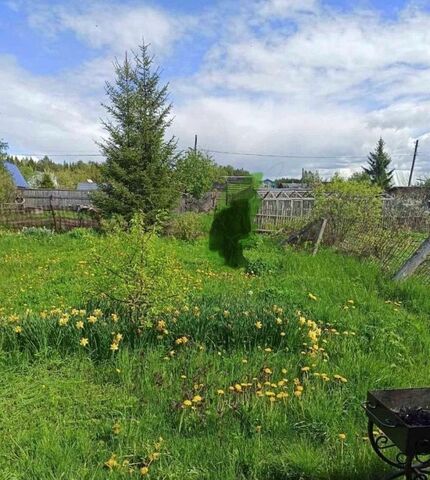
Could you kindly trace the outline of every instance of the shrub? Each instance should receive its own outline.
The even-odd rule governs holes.
[[[93,275],[94,283],[91,287],[95,298],[101,298],[101,302],[94,305],[112,311],[120,311],[127,315],[138,327],[172,305],[179,306],[185,302],[188,289],[192,288],[193,280],[182,271],[182,267],[173,255],[168,253],[158,235],[162,227],[157,223],[148,226],[145,222],[144,214],[138,214],[133,217],[129,231],[119,231],[113,234],[109,234],[106,244],[106,250],[94,256]]]
[[[315,190],[315,207],[313,213],[316,218],[327,218],[328,222],[328,229],[325,236],[326,242],[333,244],[339,244],[349,239],[353,238],[361,232],[371,232],[376,224],[380,224],[382,217],[382,200],[380,188],[363,182],[346,181],[337,176],[332,182],[318,186]]]
[[[45,227],[23,227],[21,231],[22,234],[28,236],[40,237],[41,238],[51,237],[55,234],[54,231]]]
[[[186,212],[172,218],[168,224],[166,230],[167,234],[181,240],[192,242],[204,236],[207,231],[205,228],[202,215],[192,212]]]
[[[274,273],[276,271],[280,269],[281,263],[278,256],[271,254],[267,251],[258,251],[253,249],[245,251],[246,265],[245,270],[248,274],[260,276],[261,275]]]
[[[80,227],[79,228],[75,228],[69,231],[67,234],[69,237],[77,239],[82,239],[87,238],[93,235],[94,231],[92,229]]]

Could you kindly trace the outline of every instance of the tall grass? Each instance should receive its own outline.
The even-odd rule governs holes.
[[[105,298],[91,296],[92,252],[109,249],[104,237],[85,239],[62,235],[49,240],[7,236],[0,237],[4,267],[12,276],[12,284],[2,279],[2,300],[4,307],[0,329],[0,362],[3,373],[0,382],[0,428],[4,441],[0,443],[0,470],[4,478],[75,479],[130,478],[142,477],[170,479],[376,479],[384,470],[365,439],[366,423],[360,404],[369,388],[428,385],[430,335],[428,329],[430,302],[426,287],[417,282],[393,284],[374,266],[323,249],[316,258],[293,250],[281,250],[267,242],[253,248],[252,258],[271,267],[252,275],[225,267],[219,257],[209,252],[204,240],[191,244],[170,239],[159,239],[161,247],[181,262],[176,274],[193,285],[178,304],[162,301],[163,309],[141,319]],[[38,281],[38,269],[42,265],[44,282]],[[30,284],[36,287],[32,296],[28,292]],[[12,289],[22,281],[22,291]],[[80,345],[82,338],[88,339],[88,345]]]

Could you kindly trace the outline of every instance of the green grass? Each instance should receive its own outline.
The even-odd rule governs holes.
[[[105,237],[60,235],[47,238],[8,234],[0,236],[1,268],[0,300],[4,311],[0,327],[0,479],[61,479],[139,478],[139,468],[149,464],[149,479],[233,479],[275,480],[302,479],[379,479],[385,468],[365,441],[366,421],[360,406],[369,388],[429,385],[429,333],[430,298],[427,287],[413,280],[399,285],[388,282],[375,266],[323,249],[317,257],[291,250],[279,250],[268,242],[258,243],[252,252],[253,261],[259,260],[262,275],[250,276],[224,266],[220,257],[208,251],[205,240],[189,244],[171,239],[159,239],[159,248],[181,262],[177,274],[184,282],[189,274],[197,286],[188,292],[179,312],[165,311],[159,317],[133,325],[125,310],[117,322],[110,320],[111,306],[102,298],[93,298],[91,287],[93,250],[108,254],[110,244]],[[76,329],[79,314],[71,315],[67,325],[57,325],[63,313],[73,307],[89,309],[84,317],[84,330]],[[321,328],[318,347],[325,349],[310,357],[311,333]],[[113,332],[125,335],[116,353],[109,349]],[[103,312],[93,326],[85,319],[94,307],[100,307]],[[289,397],[271,402],[266,392],[288,392]],[[169,333],[161,335],[154,328],[160,319],[165,320]],[[103,465],[114,454],[119,466],[110,471]],[[294,378],[303,386],[303,395],[295,397]],[[182,405],[198,395],[203,399],[194,403],[195,410]],[[89,347],[78,345],[81,337],[89,338]],[[178,345],[176,339],[187,336],[187,343]],[[346,383],[335,379],[334,374],[348,379]],[[313,373],[327,374],[328,382]],[[346,441],[339,439],[340,432],[346,435]],[[161,455],[151,462],[151,454]]]

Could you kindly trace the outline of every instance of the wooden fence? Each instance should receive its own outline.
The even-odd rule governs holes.
[[[81,207],[34,207],[27,207],[23,205],[11,204],[4,204],[0,206],[0,228],[15,230],[32,227],[47,228],[59,232],[67,231],[78,227],[85,228],[97,228],[101,225],[98,213],[93,208]]]
[[[81,190],[70,190],[26,189],[20,189],[17,193],[17,198],[16,203],[21,204],[26,208],[50,208],[52,207],[56,209],[84,207],[88,207],[92,206],[90,195],[91,191]]]
[[[256,217],[257,231],[264,232],[268,232],[275,231],[292,221],[306,220],[306,217],[310,217],[315,202],[315,198],[311,189],[260,189],[258,193],[262,200],[260,209]],[[415,231],[424,232],[430,231],[430,209],[408,206],[403,201],[389,194],[384,194],[382,198],[383,206],[384,220],[391,226],[396,225],[400,228],[408,228]]]

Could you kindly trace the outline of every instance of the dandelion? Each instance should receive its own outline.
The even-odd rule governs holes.
[[[141,476],[145,476],[148,475],[149,471],[149,468],[145,466],[144,466],[140,468],[139,472]]]
[[[112,454],[112,456],[105,462],[105,466],[109,468],[111,470],[119,466],[119,464],[116,458],[118,457],[114,454]]]
[[[270,348],[265,348],[264,351],[268,353],[272,352],[272,349]]]
[[[81,338],[79,344],[80,342],[80,345],[84,347],[88,346],[89,342],[88,338]]]
[[[277,325],[282,325],[283,322],[281,318],[279,317],[277,317],[275,321]]]
[[[224,390],[220,389],[218,389],[217,392],[217,394],[221,396],[225,394]]]
[[[271,375],[272,374],[272,370],[269,368],[267,367],[263,369],[263,372],[268,375]]]
[[[111,316],[111,320],[115,323],[117,323],[119,319],[118,315],[116,313],[112,313]]]
[[[316,301],[317,299],[317,298],[314,294],[310,293],[309,292],[308,296],[311,300]]]
[[[199,395],[195,395],[192,400],[193,403],[198,403],[202,402],[203,398]]]
[[[338,437],[341,441],[344,441],[346,438],[346,434],[342,433],[340,433],[339,432]]]
[[[248,362],[249,361],[245,358],[243,358],[242,361],[243,364],[247,364]]]
[[[118,343],[114,342],[110,345],[110,350],[112,351],[116,351],[120,348],[119,347]]]
[[[93,311],[93,315],[98,318],[102,316],[103,314],[101,309],[96,309]]]
[[[306,366],[304,367],[302,367],[301,370],[303,372],[308,372],[310,369],[310,367]]]
[[[192,401],[188,400],[184,400],[182,404],[185,407],[191,407],[192,405]]]
[[[97,321],[97,317],[93,315],[90,315],[87,319],[90,324],[95,324]]]
[[[15,333],[19,334],[22,333],[23,330],[21,326],[16,326],[14,329]]]
[[[262,325],[263,326],[261,321],[257,321],[255,324],[255,327],[258,329],[262,329]]]
[[[77,321],[75,324],[76,328],[78,329],[82,329],[84,328],[84,324],[83,321]]]

